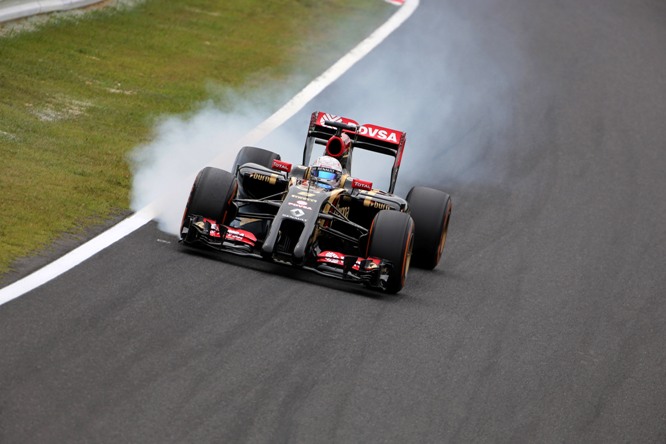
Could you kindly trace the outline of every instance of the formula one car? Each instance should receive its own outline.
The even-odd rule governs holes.
[[[413,187],[405,199],[393,194],[406,140],[406,133],[372,124],[359,125],[356,121],[315,111],[310,119],[301,166],[282,161],[279,154],[261,148],[245,146],[239,151],[231,172],[208,166],[200,171],[194,183],[185,209],[180,232],[180,242],[186,246],[206,248],[285,264],[324,275],[358,283],[390,293],[396,293],[403,288],[410,263],[432,270],[439,263],[445,243],[452,206],[450,196],[442,191],[424,187]],[[394,157],[388,190],[374,189],[372,183],[352,176],[353,152],[359,148]],[[316,144],[323,146],[323,154],[310,167],[310,159]]]

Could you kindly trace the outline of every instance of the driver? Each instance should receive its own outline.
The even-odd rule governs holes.
[[[310,179],[313,183],[313,184],[326,190],[330,190],[339,187],[342,174],[342,168],[340,162],[335,158],[328,156],[318,157],[310,168]]]

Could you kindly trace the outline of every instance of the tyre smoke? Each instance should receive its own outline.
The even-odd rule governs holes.
[[[278,153],[289,162],[300,163],[305,135],[310,115],[314,110],[351,117],[361,123],[372,123],[408,132],[408,136],[396,192],[404,196],[413,185],[434,186],[452,194],[463,185],[476,182],[491,184],[502,180],[503,169],[501,152],[507,131],[512,125],[509,95],[516,93],[524,66],[518,45],[506,44],[516,38],[511,31],[493,22],[498,1],[443,3],[417,10],[414,16],[370,54],[286,122],[256,145]],[[211,165],[228,169],[241,146],[241,138],[287,101],[288,96],[258,90],[251,98],[237,98],[225,101],[235,105],[225,111],[211,102],[191,115],[165,118],[156,126],[154,141],[137,148],[131,156],[133,174],[132,209],[137,210],[158,199],[159,228],[176,235],[194,175],[204,166]],[[356,177],[372,180],[380,188],[386,188],[390,163],[383,159],[357,156],[351,173]],[[466,8],[485,8],[488,12],[488,23],[469,23]],[[482,27],[495,26],[493,39],[486,38]],[[432,39],[432,35],[442,35],[441,29],[446,29],[447,41]],[[503,36],[502,44],[497,43],[497,35]]]
[[[240,98],[230,91],[228,100],[236,104],[231,110],[225,111],[211,101],[203,105],[198,111],[186,116],[172,116],[164,118],[155,127],[153,140],[134,149],[129,158],[133,176],[131,206],[135,212],[152,203],[157,216],[156,220],[160,229],[171,234],[178,234],[182,216],[191,186],[199,170],[206,166],[213,166],[225,169],[230,168],[244,136],[264,120],[271,112],[267,103],[260,107],[253,98]]]

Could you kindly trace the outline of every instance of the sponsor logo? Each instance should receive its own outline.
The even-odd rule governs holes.
[[[300,203],[305,201],[313,203],[317,202],[317,200],[301,196],[294,195],[290,195],[290,197],[295,198],[300,200],[298,202]],[[301,194],[300,192],[299,194]]]
[[[239,241],[243,241],[245,237],[241,233],[229,230],[226,234],[225,238],[226,240]]]
[[[287,173],[291,172],[292,164],[278,160],[273,160],[272,165],[272,169],[288,172]]]
[[[325,125],[325,121],[342,122],[342,118],[338,116],[325,113],[322,113],[320,119],[319,124],[323,126]]]
[[[357,125],[359,134],[375,139],[383,140],[397,144],[402,136],[402,132],[379,126],[370,124],[366,124],[361,126],[354,120],[343,117],[325,113],[319,113],[318,118],[318,125],[325,126],[325,121],[341,122],[341,123]]]
[[[323,262],[333,264],[340,266],[344,266],[344,255],[333,251],[324,251],[318,255],[318,262]]]
[[[370,182],[358,179],[353,179],[352,182],[352,188],[367,190],[372,190],[372,182]]]
[[[344,117],[326,113],[320,113],[319,118],[319,125],[326,126],[325,121],[339,122],[341,123],[354,125],[358,126],[358,123],[356,121]]]
[[[249,178],[260,181],[268,183],[272,185],[276,184],[277,180],[277,176],[271,175],[266,175],[258,173],[250,173]]]
[[[290,214],[295,217],[297,218],[301,218],[305,213],[303,210],[298,208],[295,208],[290,210]]]
[[[241,242],[249,245],[254,246],[257,240],[255,235],[250,232],[243,230],[237,230],[230,228],[228,228],[225,235],[225,241]]]
[[[290,206],[293,206],[299,208],[312,211],[311,210],[313,209],[311,207],[307,206],[307,203],[303,202],[303,204],[296,203],[292,202],[288,202],[289,207]]]
[[[371,125],[364,125],[359,128],[359,134],[367,136],[375,139],[384,140],[395,143],[398,143],[398,132],[388,129]]]
[[[385,210],[393,208],[390,205],[372,200],[368,198],[364,200],[364,206],[367,207],[381,210]]]
[[[317,195],[317,193],[311,193],[309,192],[304,191],[296,193],[300,196],[309,197],[313,197]]]

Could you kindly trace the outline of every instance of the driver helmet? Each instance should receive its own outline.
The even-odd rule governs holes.
[[[314,183],[316,185],[327,190],[337,188],[340,184],[342,173],[342,168],[340,162],[335,158],[328,156],[322,156],[317,158],[310,169],[310,178]]]

